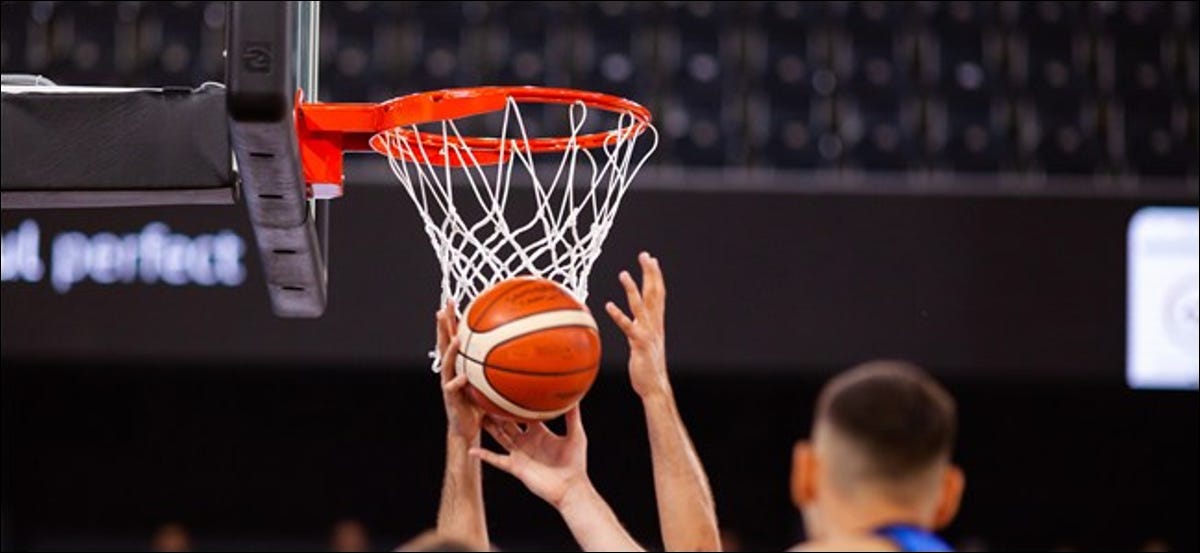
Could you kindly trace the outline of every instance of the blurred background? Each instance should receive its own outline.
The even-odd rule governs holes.
[[[1191,549],[1197,545],[1197,375],[1195,235],[1169,228],[1146,248],[1129,223],[1144,208],[1197,208],[1200,9],[1187,2],[321,2],[321,100],[379,100],[414,91],[481,84],[539,84],[596,90],[629,97],[651,107],[664,140],[649,169],[633,185],[593,274],[591,306],[622,297],[615,276],[644,248],[662,259],[670,288],[668,339],[679,404],[711,478],[723,526],[743,548],[783,549],[803,536],[786,490],[791,443],[806,433],[814,396],[825,378],[854,363],[880,356],[912,359],[946,382],[959,400],[962,430],[956,458],[969,474],[963,511],[946,535],[963,549]],[[435,378],[427,369],[439,275],[416,214],[379,158],[350,158],[347,196],[333,204],[329,309],[318,321],[273,318],[243,206],[4,212],[0,367],[3,432],[0,525],[4,549],[389,549],[434,524],[442,465],[443,416]],[[223,81],[225,2],[4,2],[0,3],[0,70],[43,74],[62,84],[157,86]],[[653,547],[659,539],[641,410],[624,374],[625,344],[604,320],[605,368],[585,402],[593,478],[635,536]],[[571,538],[554,513],[508,477],[488,471],[484,481],[493,539],[501,549],[572,548]],[[1155,354],[1155,378],[1136,377],[1134,268],[1145,255],[1185,259],[1180,284],[1159,285],[1180,307]],[[162,273],[144,274],[119,246],[151,237],[161,243]],[[553,132],[562,121],[534,120],[535,131]]]

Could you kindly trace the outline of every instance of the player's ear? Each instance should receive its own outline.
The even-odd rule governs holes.
[[[815,456],[810,442],[802,440],[796,443],[793,450],[791,478],[791,494],[794,505],[800,509],[813,502],[816,496],[817,484],[817,465],[818,461]]]
[[[951,464],[947,468],[943,476],[940,495],[934,522],[935,529],[940,529],[950,524],[958,512],[965,487],[965,476],[963,472],[957,465]]]

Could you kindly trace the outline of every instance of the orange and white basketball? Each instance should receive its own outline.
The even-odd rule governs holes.
[[[528,421],[548,420],[559,416],[575,405],[586,393],[596,377],[601,354],[600,341],[595,321],[588,309],[565,289],[553,281],[532,277],[515,277],[496,284],[474,299],[464,314],[458,330],[460,345],[457,370],[468,374],[468,393],[476,403],[492,414],[504,418]]]

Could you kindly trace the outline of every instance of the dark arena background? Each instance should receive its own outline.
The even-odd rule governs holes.
[[[1149,255],[1183,255],[1191,271],[1178,354],[1149,384],[1136,374],[1132,316],[1140,304],[1129,275],[1142,258],[1131,222],[1147,213],[1194,214],[1198,201],[1198,7],[1188,2],[322,2],[320,98],[331,101],[379,101],[410,92],[494,83],[567,86],[630,97],[650,107],[663,139],[648,168],[632,185],[594,271],[589,301],[602,329],[604,369],[585,402],[591,476],[638,540],[660,548],[645,424],[625,369],[626,341],[599,310],[605,300],[624,300],[615,276],[644,249],[661,258],[670,292],[667,316],[668,356],[680,409],[707,470],[730,548],[782,550],[803,536],[787,490],[792,443],[807,433],[819,385],[841,369],[878,356],[913,360],[942,380],[958,399],[961,431],[955,454],[969,481],[961,513],[944,535],[959,549],[1197,549],[1196,257],[1160,246]],[[146,550],[165,523],[183,526],[195,550],[326,549],[337,521],[359,520],[376,550],[389,550],[434,524],[441,478],[445,424],[437,380],[428,368],[440,274],[419,218],[379,157],[348,158],[346,195],[330,209],[329,304],[319,320],[280,319],[272,314],[252,231],[243,205],[3,211],[1,544],[5,550]],[[6,2],[1,3],[2,72],[44,74],[60,85],[187,86],[224,79],[225,2]],[[558,515],[507,475],[488,469],[483,478],[492,538],[504,550],[577,548]],[[118,252],[122,243],[161,243],[161,271],[148,274]]]

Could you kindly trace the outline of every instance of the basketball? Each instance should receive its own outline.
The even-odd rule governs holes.
[[[569,410],[585,395],[596,377],[601,354],[601,348],[596,323],[588,309],[565,289],[551,280],[523,276],[499,282],[475,298],[464,313],[458,331],[460,346],[457,371],[468,375],[468,394],[480,406],[492,415],[508,419],[535,421],[552,419]]]

